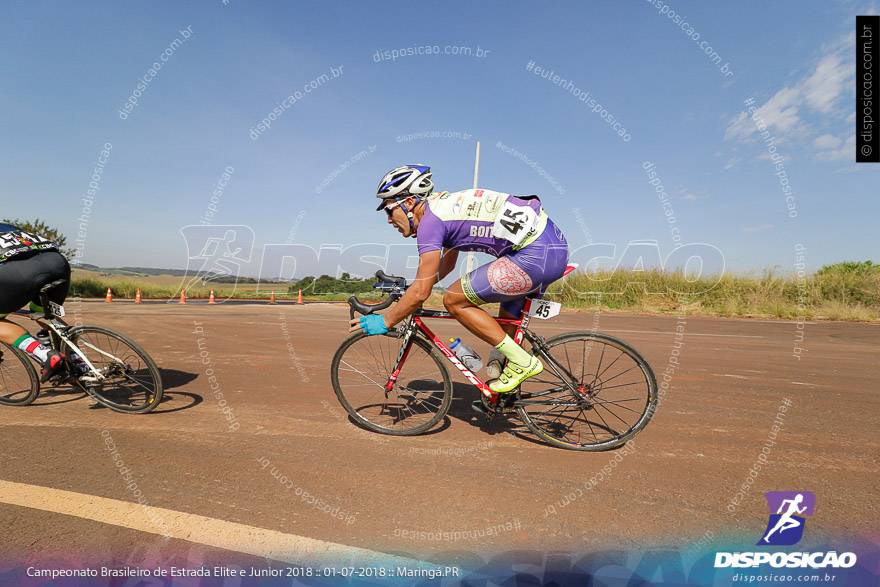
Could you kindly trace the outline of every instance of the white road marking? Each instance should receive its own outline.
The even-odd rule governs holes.
[[[815,384],[814,384],[799,382],[789,382],[792,384],[802,385],[811,386],[819,386]]]
[[[61,514],[205,545],[298,565],[318,565],[337,564],[343,566],[427,566],[426,563],[383,553],[242,524],[156,507],[146,507],[133,503],[51,488],[0,480],[0,503]]]

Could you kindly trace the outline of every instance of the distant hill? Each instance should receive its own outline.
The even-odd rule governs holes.
[[[152,268],[138,267],[104,268],[91,264],[81,263],[74,266],[77,268],[86,271],[94,272],[104,276],[115,275],[134,277],[146,277],[166,275],[174,277],[182,277],[187,275],[187,271],[179,269]],[[238,277],[225,275],[213,277],[211,274],[207,274],[204,280],[216,283],[257,283],[259,280],[255,278],[240,276]],[[262,279],[262,283],[288,283],[286,282],[276,282]],[[193,273],[189,277],[196,277]]]

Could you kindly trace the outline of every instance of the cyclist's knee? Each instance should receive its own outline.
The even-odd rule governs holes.
[[[459,308],[462,300],[467,302],[466,298],[459,292],[455,292],[450,289],[444,293],[443,300],[443,305],[449,312],[454,314]]]
[[[454,289],[449,289],[444,293],[443,302],[444,305],[447,310],[454,315],[459,311],[465,308],[477,306],[465,296],[461,291],[457,291]]]

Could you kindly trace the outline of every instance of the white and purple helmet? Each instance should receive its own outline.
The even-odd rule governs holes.
[[[376,211],[381,210],[385,205],[387,200],[392,199],[396,200],[410,196],[414,196],[419,199],[431,194],[434,188],[433,182],[431,180],[432,175],[430,166],[418,164],[397,167],[386,174],[379,183],[377,195],[382,201]]]

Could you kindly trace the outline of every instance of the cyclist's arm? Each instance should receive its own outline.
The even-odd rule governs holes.
[[[433,286],[439,281],[438,274],[441,263],[441,249],[424,253],[419,256],[419,265],[416,278],[393,308],[383,315],[386,326],[392,328],[411,314],[427,300],[431,293]]]
[[[444,278],[455,268],[459,251],[455,249],[444,248],[440,261],[438,281]]]

